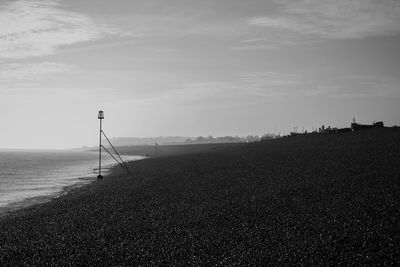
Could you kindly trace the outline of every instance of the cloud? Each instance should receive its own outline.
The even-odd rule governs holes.
[[[0,3],[0,58],[7,59],[15,59],[31,57],[38,57],[53,54],[58,47],[68,45],[97,40],[101,39],[109,35],[119,34],[117,30],[109,26],[94,21],[87,15],[70,11],[63,10],[60,1],[54,0],[20,0],[18,1],[9,1]]]
[[[2,84],[0,87],[1,91],[9,90],[18,87],[29,88],[36,85],[40,81],[47,78],[57,74],[64,74],[73,70],[76,67],[73,65],[58,63],[48,62],[43,62],[41,63],[18,63],[2,64],[0,68],[0,81]]]
[[[304,75],[286,73],[270,72],[252,72],[241,74],[239,87],[247,89],[247,94],[266,99],[274,99],[284,97],[313,97],[317,96],[332,97],[400,97],[398,88],[400,81],[397,77],[383,77],[372,75],[344,75],[333,77],[308,77]]]
[[[158,99],[158,101],[167,102],[172,101],[173,102],[186,103],[191,105],[196,102],[201,102],[205,100],[214,99],[218,98],[218,99],[226,97],[238,90],[237,86],[231,82],[194,82],[177,86],[163,93]]]
[[[249,106],[258,103],[273,101],[290,97],[361,97],[400,97],[399,93],[397,89],[400,83],[399,79],[392,77],[382,77],[367,75],[346,75],[326,78],[322,77],[308,77],[300,74],[272,72],[250,72],[240,74],[237,80],[229,82],[225,81],[197,82],[185,84],[166,91],[156,98],[152,98],[151,102],[166,103],[172,106],[180,106],[199,107],[203,109],[212,107],[217,108]]]
[[[297,75],[293,75],[271,72],[253,72],[249,73],[240,74],[238,78],[231,81],[214,81],[194,82],[175,86],[163,92],[157,97],[153,97],[150,102],[164,103],[173,106],[187,106],[190,108],[197,107],[201,109],[208,108],[213,108],[240,107],[247,106],[266,101],[272,100],[290,95],[298,94],[298,86],[305,84],[301,77]]]
[[[165,47],[165,48],[160,47],[162,48],[156,47],[147,47],[144,49],[146,49],[153,52],[158,52],[163,53],[163,52],[167,53],[171,53],[176,52],[179,50],[175,48],[169,48]]]
[[[296,88],[307,83],[302,76],[293,74],[287,74],[275,72],[249,72],[249,73],[241,73],[236,81],[229,81],[197,82],[184,85],[174,91],[169,92],[168,95],[172,92],[175,97],[185,101],[209,101],[210,99],[223,100],[231,100],[239,102],[245,99],[253,99],[262,98],[264,100],[296,93]]]
[[[305,95],[310,96],[322,96],[345,97],[400,97],[400,93],[398,87],[400,83],[400,79],[396,77],[368,75],[345,75],[326,81],[316,83],[316,86],[305,91]]]
[[[272,31],[276,30],[290,34],[295,38],[305,37],[310,40],[321,39],[351,39],[375,36],[395,35],[400,33],[400,1],[394,0],[384,0],[380,1],[372,0],[338,0],[334,1],[326,0],[302,0],[300,1],[290,0],[280,1],[279,5],[282,11],[282,15],[275,15],[256,17],[247,20],[248,25],[266,29],[262,33],[266,39]]]
[[[240,79],[243,87],[248,89],[254,95],[258,97],[269,98],[273,98],[290,96],[294,96],[303,95],[302,90],[308,86],[308,82],[305,78],[300,75],[284,73],[272,72],[252,72],[248,73],[244,73],[240,75]]]

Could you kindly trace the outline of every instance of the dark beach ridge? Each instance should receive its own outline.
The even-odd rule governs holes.
[[[400,265],[400,131],[397,127],[329,135],[305,135],[249,144],[161,147],[161,152],[145,160],[129,163],[134,178],[129,178],[119,167],[103,179],[79,188],[50,202],[23,209],[0,219],[0,266],[33,265],[184,265],[246,265],[317,264],[326,265],[349,264]],[[124,153],[138,154],[137,147],[123,148]]]

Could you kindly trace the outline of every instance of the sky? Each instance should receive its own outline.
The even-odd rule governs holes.
[[[400,1],[394,0],[195,0],[0,0],[0,148],[67,148],[96,145],[98,138],[98,110],[105,110],[104,130],[109,137],[195,136],[258,135],[269,133],[286,134],[295,128],[309,130],[318,126],[348,127],[354,116],[359,123],[382,121],[388,126],[400,124]]]

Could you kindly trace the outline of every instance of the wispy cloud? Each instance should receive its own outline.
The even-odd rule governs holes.
[[[217,81],[213,81],[211,82],[194,82],[177,86],[176,87],[164,92],[157,99],[157,101],[165,102],[169,102],[192,105],[196,103],[202,103],[203,101],[207,101],[225,98],[233,94],[237,93],[238,89],[237,85],[231,82]]]
[[[398,88],[400,81],[398,77],[367,75],[346,75],[327,81],[323,81],[316,84],[316,87],[307,89],[304,93],[308,96],[322,96],[345,97],[400,97],[400,92]]]
[[[290,95],[299,94],[298,89],[298,85],[304,85],[305,83],[300,76],[271,72],[253,72],[249,73],[240,74],[235,81],[213,81],[195,82],[179,85],[169,89],[151,100],[160,103],[168,103],[173,106],[187,106],[191,108],[199,107],[200,109],[209,108],[213,108],[242,107],[252,105],[256,103],[272,100]]]
[[[260,35],[252,39],[255,47],[263,43],[285,41],[291,43],[297,40],[303,42],[308,39],[308,41],[314,41],[320,39],[350,39],[374,36],[394,35],[400,33],[400,1],[394,0],[384,0],[380,1],[370,0],[339,0],[335,1],[325,0],[287,0],[278,2],[282,12],[280,15],[273,15],[250,18],[247,22],[248,24],[265,30],[257,33]],[[274,31],[278,31],[282,34],[280,37],[272,35]],[[251,43],[250,39],[246,41]]]
[[[87,15],[75,12],[64,10],[60,1],[54,0],[21,0],[17,1],[8,1],[0,3],[0,58],[13,59],[43,56],[54,53],[56,48],[62,46],[97,40],[107,36],[120,33],[116,29],[104,24],[96,22]]]
[[[40,85],[43,81],[51,79],[60,75],[70,74],[77,67],[73,65],[49,62],[43,62],[39,63],[15,63],[1,64],[0,69],[0,92],[17,93],[25,93],[32,92],[36,93],[41,92],[49,92],[49,89],[44,89],[42,85]]]
[[[177,52],[179,50],[175,48],[167,48],[151,47],[147,47],[144,49],[146,49],[153,52],[162,52],[160,53],[164,52],[169,53]]]
[[[55,74],[67,72],[71,70],[76,66],[73,65],[57,63],[47,62],[41,63],[29,63],[25,64],[21,63],[14,63],[2,65],[0,69],[0,82],[6,82],[13,81],[11,82],[20,81],[39,81],[45,78]]]
[[[198,104],[201,106],[213,107],[242,106],[252,105],[256,103],[280,99],[287,97],[366,97],[400,97],[397,87],[400,81],[396,78],[392,77],[382,77],[367,75],[348,75],[326,78],[313,78],[298,74],[283,73],[275,72],[250,72],[241,74],[236,82],[216,82],[199,82],[183,85],[177,89],[166,92],[158,99],[158,101],[180,105],[185,104],[192,106]]]
[[[241,79],[245,87],[254,92],[259,92],[259,97],[299,97],[297,96],[310,97],[320,96],[329,97],[399,97],[400,93],[398,89],[399,79],[395,77],[388,76],[360,75],[344,75],[333,77],[309,77],[302,75],[285,73],[265,72],[256,72],[252,73],[246,73],[242,74]]]
[[[241,74],[240,79],[243,87],[248,88],[248,90],[258,97],[269,98],[273,98],[291,96],[297,96],[303,94],[302,90],[307,87],[308,82],[305,78],[300,75],[295,74],[272,72],[252,72]]]

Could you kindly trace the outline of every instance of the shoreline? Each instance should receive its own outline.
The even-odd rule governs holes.
[[[80,177],[75,180],[83,180],[87,181],[83,183],[82,182],[64,186],[58,191],[48,195],[44,195],[33,197],[10,203],[4,207],[0,207],[0,219],[7,216],[12,215],[20,210],[33,206],[43,204],[49,202],[62,196],[70,193],[77,189],[93,183],[97,178],[84,177]],[[110,172],[106,175],[108,175],[112,172]]]
[[[15,265],[24,262],[40,265],[50,264],[67,265],[167,265],[229,265],[302,264],[306,265],[371,264],[400,264],[400,236],[396,231],[400,217],[400,193],[398,189],[400,148],[400,131],[396,129],[384,129],[327,136],[303,136],[217,149],[206,152],[167,155],[129,163],[134,179],[124,174],[121,168],[113,168],[110,175],[49,202],[24,209],[0,220],[0,240],[0,263]]]
[[[3,207],[0,207],[0,220],[5,217],[10,216],[19,211],[23,209],[53,201],[53,200],[68,194],[72,193],[78,189],[84,187],[93,183],[97,181],[98,179],[94,168],[93,173],[93,177],[88,175],[74,178],[74,182],[71,184],[63,186],[57,191],[47,195],[40,195],[33,197],[28,198],[18,201],[12,202]],[[111,163],[103,166],[102,171],[104,177],[111,175],[114,168],[118,167],[118,163]],[[131,162],[144,159],[144,157],[133,160],[129,160],[125,162]],[[141,156],[134,155],[134,156],[141,157]]]

